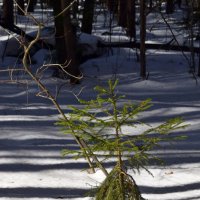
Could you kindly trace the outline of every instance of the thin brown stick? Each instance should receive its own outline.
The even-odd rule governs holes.
[[[24,45],[24,53],[23,60],[22,60],[24,68],[27,73],[39,87],[41,89],[42,93],[44,93],[46,98],[50,99],[56,108],[63,118],[64,120],[68,121],[68,119],[54,97],[40,80],[40,79],[35,76],[34,75],[31,70],[29,65],[27,61],[29,56],[29,53],[34,44],[40,39],[41,27],[43,25],[39,24],[38,25],[38,31],[36,36],[34,40],[30,42],[30,43],[28,46]],[[103,173],[107,176],[108,174],[107,170],[105,169],[99,161],[98,159],[93,153],[85,142],[85,141],[76,136],[75,132],[73,135],[76,141],[84,153],[86,159],[91,169],[94,171],[94,167],[92,161],[91,162],[91,157],[96,162],[97,166],[101,169]]]

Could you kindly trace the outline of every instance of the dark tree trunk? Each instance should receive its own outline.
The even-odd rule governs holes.
[[[199,39],[199,50],[198,54],[199,58],[198,63],[198,75],[200,78],[200,38]],[[200,36],[200,19],[198,22],[198,30],[199,38]],[[200,6],[200,3],[199,4]]]
[[[29,35],[26,35],[24,31],[14,24],[14,19],[13,8],[14,8],[13,4],[13,0],[3,0],[3,9],[2,18],[0,24],[0,25],[6,29],[7,29],[12,32],[22,36],[23,37],[28,38],[26,39],[30,39],[31,38],[27,36]]]
[[[136,38],[136,19],[135,0],[128,0],[127,3],[127,24],[128,34],[132,39],[133,37],[135,42]]]
[[[199,58],[198,63],[198,77],[200,77],[200,51],[198,54]],[[200,48],[200,47],[199,46],[199,48]]]
[[[145,46],[146,34],[146,9],[145,0],[141,0],[140,3],[140,75],[144,80],[146,77],[146,50]]]
[[[194,44],[194,1],[191,1],[189,7],[189,11],[188,9],[189,13],[188,12],[189,20],[188,26],[189,32],[190,40],[191,56],[191,64],[190,69],[191,67],[190,71],[193,72],[195,72],[195,59]]]
[[[114,13],[117,13],[118,3],[118,1],[116,0],[107,0],[107,6],[109,10],[110,11]]]
[[[78,82],[78,80],[76,77],[80,76],[79,66],[77,62],[76,55],[76,35],[74,31],[73,27],[71,23],[69,10],[55,18],[55,26],[56,32],[55,36],[56,44],[57,59],[59,64],[70,74],[71,74],[70,78],[70,82],[73,83]],[[54,14],[54,16],[56,16],[65,8],[69,5],[70,1],[66,2],[65,0],[57,1],[58,0],[53,0],[52,3]],[[68,65],[66,64],[69,63]]]
[[[57,59],[58,63],[63,64],[65,63],[66,59],[66,52],[64,38],[64,28],[63,24],[64,24],[63,20],[63,16],[59,15],[61,16],[56,17],[54,21],[55,21],[55,31],[56,29],[55,35],[56,45]],[[55,17],[56,16],[61,12],[61,1],[52,0],[53,13]]]
[[[78,0],[75,2],[74,3],[72,7],[73,12],[72,13],[73,15],[73,19],[76,19],[77,20],[79,9],[79,1]]]
[[[13,0],[3,0],[3,8],[2,19],[2,23],[3,23],[5,27],[13,27],[14,25],[14,21],[13,6]]]
[[[189,0],[185,0],[185,3],[188,8],[189,5]]]
[[[177,0],[176,2],[179,8],[181,8],[182,2],[182,0]]]
[[[80,76],[79,64],[77,60],[76,53],[77,52],[76,47],[77,46],[76,41],[76,33],[74,28],[71,22],[70,15],[70,10],[67,10],[67,11],[63,13],[64,33],[65,42],[65,46],[67,54],[66,59],[69,63],[65,69],[70,75],[70,82],[73,84],[78,83],[79,81],[78,77]],[[64,9],[70,4],[71,0],[68,0],[67,2],[64,0],[61,1],[62,10]]]
[[[127,25],[127,0],[119,0],[118,9],[118,24],[123,27],[126,27]]]
[[[81,31],[86,33],[91,34],[92,32],[93,15],[94,13],[94,2],[95,4],[94,0],[85,0],[84,5],[83,15],[82,24]]]
[[[167,0],[166,5],[166,13],[168,14],[172,14],[174,11],[174,1],[172,0]]]

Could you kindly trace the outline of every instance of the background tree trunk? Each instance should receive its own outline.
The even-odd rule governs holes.
[[[172,14],[174,11],[174,1],[172,0],[167,0],[166,5],[166,13],[168,14]]]
[[[191,72],[195,72],[195,59],[194,44],[194,29],[193,31],[194,27],[194,0],[191,0],[189,6],[189,10],[187,11],[189,11],[188,15],[189,19],[187,20],[189,20],[188,25],[190,40],[191,55],[191,59],[190,70]]]
[[[71,23],[70,14],[69,10],[67,11],[57,17],[55,17],[55,26],[56,32],[55,36],[56,44],[57,59],[59,64],[64,67],[65,67],[66,64],[67,66],[65,70],[72,75],[77,77],[80,75],[79,66],[79,65],[76,58],[76,34],[73,27]],[[70,4],[70,1],[60,0],[62,1],[53,0],[52,3],[54,14],[54,16],[56,16]],[[70,82],[73,83],[78,82],[78,79],[74,77],[70,76]]]
[[[3,23],[5,27],[13,27],[14,23],[14,19],[13,8],[13,0],[3,0],[3,10],[2,17]]]
[[[141,0],[140,3],[140,75],[144,80],[146,77],[146,50],[145,46],[146,34],[146,9],[145,0]]]
[[[81,31],[86,33],[91,34],[92,32],[93,14],[94,16],[94,7],[95,1],[93,0],[85,0],[84,5],[83,15],[82,24]]]
[[[126,27],[127,25],[127,0],[119,0],[118,7],[118,24],[123,27]]]
[[[114,13],[117,13],[118,4],[118,0],[107,0],[107,4],[108,10]]]
[[[63,64],[65,63],[66,59],[66,54],[67,54],[65,46],[64,37],[63,17],[63,16],[59,15],[61,16],[55,17],[55,31],[56,29],[55,35],[56,47],[57,59],[58,63]],[[61,11],[61,1],[52,0],[54,1],[52,1],[53,12],[54,16],[57,16]]]
[[[71,77],[70,75],[70,81],[72,84],[77,83],[79,82],[78,78],[80,75],[80,73],[78,59],[76,56],[77,49],[76,38],[76,32],[71,22],[70,15],[70,9],[63,13],[63,18],[64,34],[66,53],[66,59],[69,63],[65,69],[68,73],[72,75]],[[71,0],[65,1],[67,0],[62,0],[61,3],[62,10],[63,10],[70,4]]]
[[[127,0],[127,23],[128,35],[135,40],[134,41],[136,40],[136,19],[135,0]]]
[[[177,0],[176,2],[179,8],[181,8],[182,2],[182,0]]]

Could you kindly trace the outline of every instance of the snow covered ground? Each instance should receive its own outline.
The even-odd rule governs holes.
[[[142,170],[140,174],[130,172],[140,187],[143,197],[149,200],[200,200],[200,94],[199,77],[196,81],[192,74],[188,73],[189,69],[184,56],[180,53],[169,51],[147,50],[147,69],[149,73],[148,80],[140,80],[139,75],[139,64],[136,60],[135,50],[123,48],[111,50],[107,49],[101,57],[87,61],[81,67],[84,77],[80,85],[70,85],[64,80],[51,77],[51,71],[47,71],[42,80],[55,95],[62,84],[62,87],[58,96],[58,101],[67,114],[69,105],[79,106],[75,96],[85,99],[90,99],[94,97],[93,87],[97,85],[105,85],[108,79],[115,77],[119,79],[118,92],[127,96],[125,100],[141,101],[147,98],[152,98],[153,107],[141,115],[144,122],[154,125],[161,123],[172,117],[182,116],[189,127],[176,133],[188,136],[186,140],[163,144],[162,148],[156,149],[153,153],[162,158],[165,162],[164,166],[154,165],[147,166],[153,176]],[[65,199],[76,200],[81,199],[88,200],[92,197],[85,197],[86,193],[93,187],[99,184],[106,177],[98,170],[94,175],[82,170],[88,167],[85,160],[74,160],[69,157],[61,157],[61,150],[66,147],[77,148],[77,144],[72,137],[64,135],[54,124],[60,116],[49,100],[35,95],[39,92],[37,85],[21,72],[14,73],[12,78],[19,81],[23,79],[23,84],[5,83],[10,78],[10,74],[4,71],[0,71],[0,178],[0,199],[31,199]],[[1,70],[14,67],[20,67],[20,62],[16,63],[16,57],[5,57],[1,62]],[[34,69],[41,65],[49,52],[46,50],[42,50],[33,56],[36,64],[32,65]],[[5,36],[0,38],[1,52],[5,43]],[[114,30],[121,32],[120,26]],[[117,39],[125,38],[125,36],[118,36]],[[96,31],[97,36],[101,34]]]

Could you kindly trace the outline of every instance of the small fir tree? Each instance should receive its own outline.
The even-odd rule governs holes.
[[[158,126],[149,128],[141,134],[125,133],[122,128],[124,126],[129,126],[132,130],[136,130],[138,124],[144,124],[138,120],[137,117],[140,112],[147,110],[151,106],[150,99],[143,101],[136,105],[131,102],[123,103],[123,107],[119,105],[124,96],[117,95],[116,88],[118,82],[117,80],[113,81],[109,80],[107,88],[98,86],[94,88],[98,93],[96,99],[88,101],[80,100],[79,101],[84,107],[80,109],[71,105],[72,112],[69,115],[69,120],[61,120],[57,123],[64,127],[64,133],[68,134],[72,134],[87,142],[89,148],[80,150],[73,150],[65,149],[63,154],[74,154],[75,158],[85,157],[87,152],[87,156],[96,156],[100,158],[100,163],[94,163],[94,167],[102,166],[105,161],[109,159],[114,158],[116,164],[103,182],[96,191],[96,195],[95,196],[96,200],[141,200],[142,198],[139,189],[134,180],[128,173],[126,169],[139,170],[143,168],[147,170],[145,166],[147,165],[149,160],[153,157],[149,152],[162,141],[171,140],[172,138],[169,134],[173,131],[185,127],[182,123],[182,118],[173,118]]]

